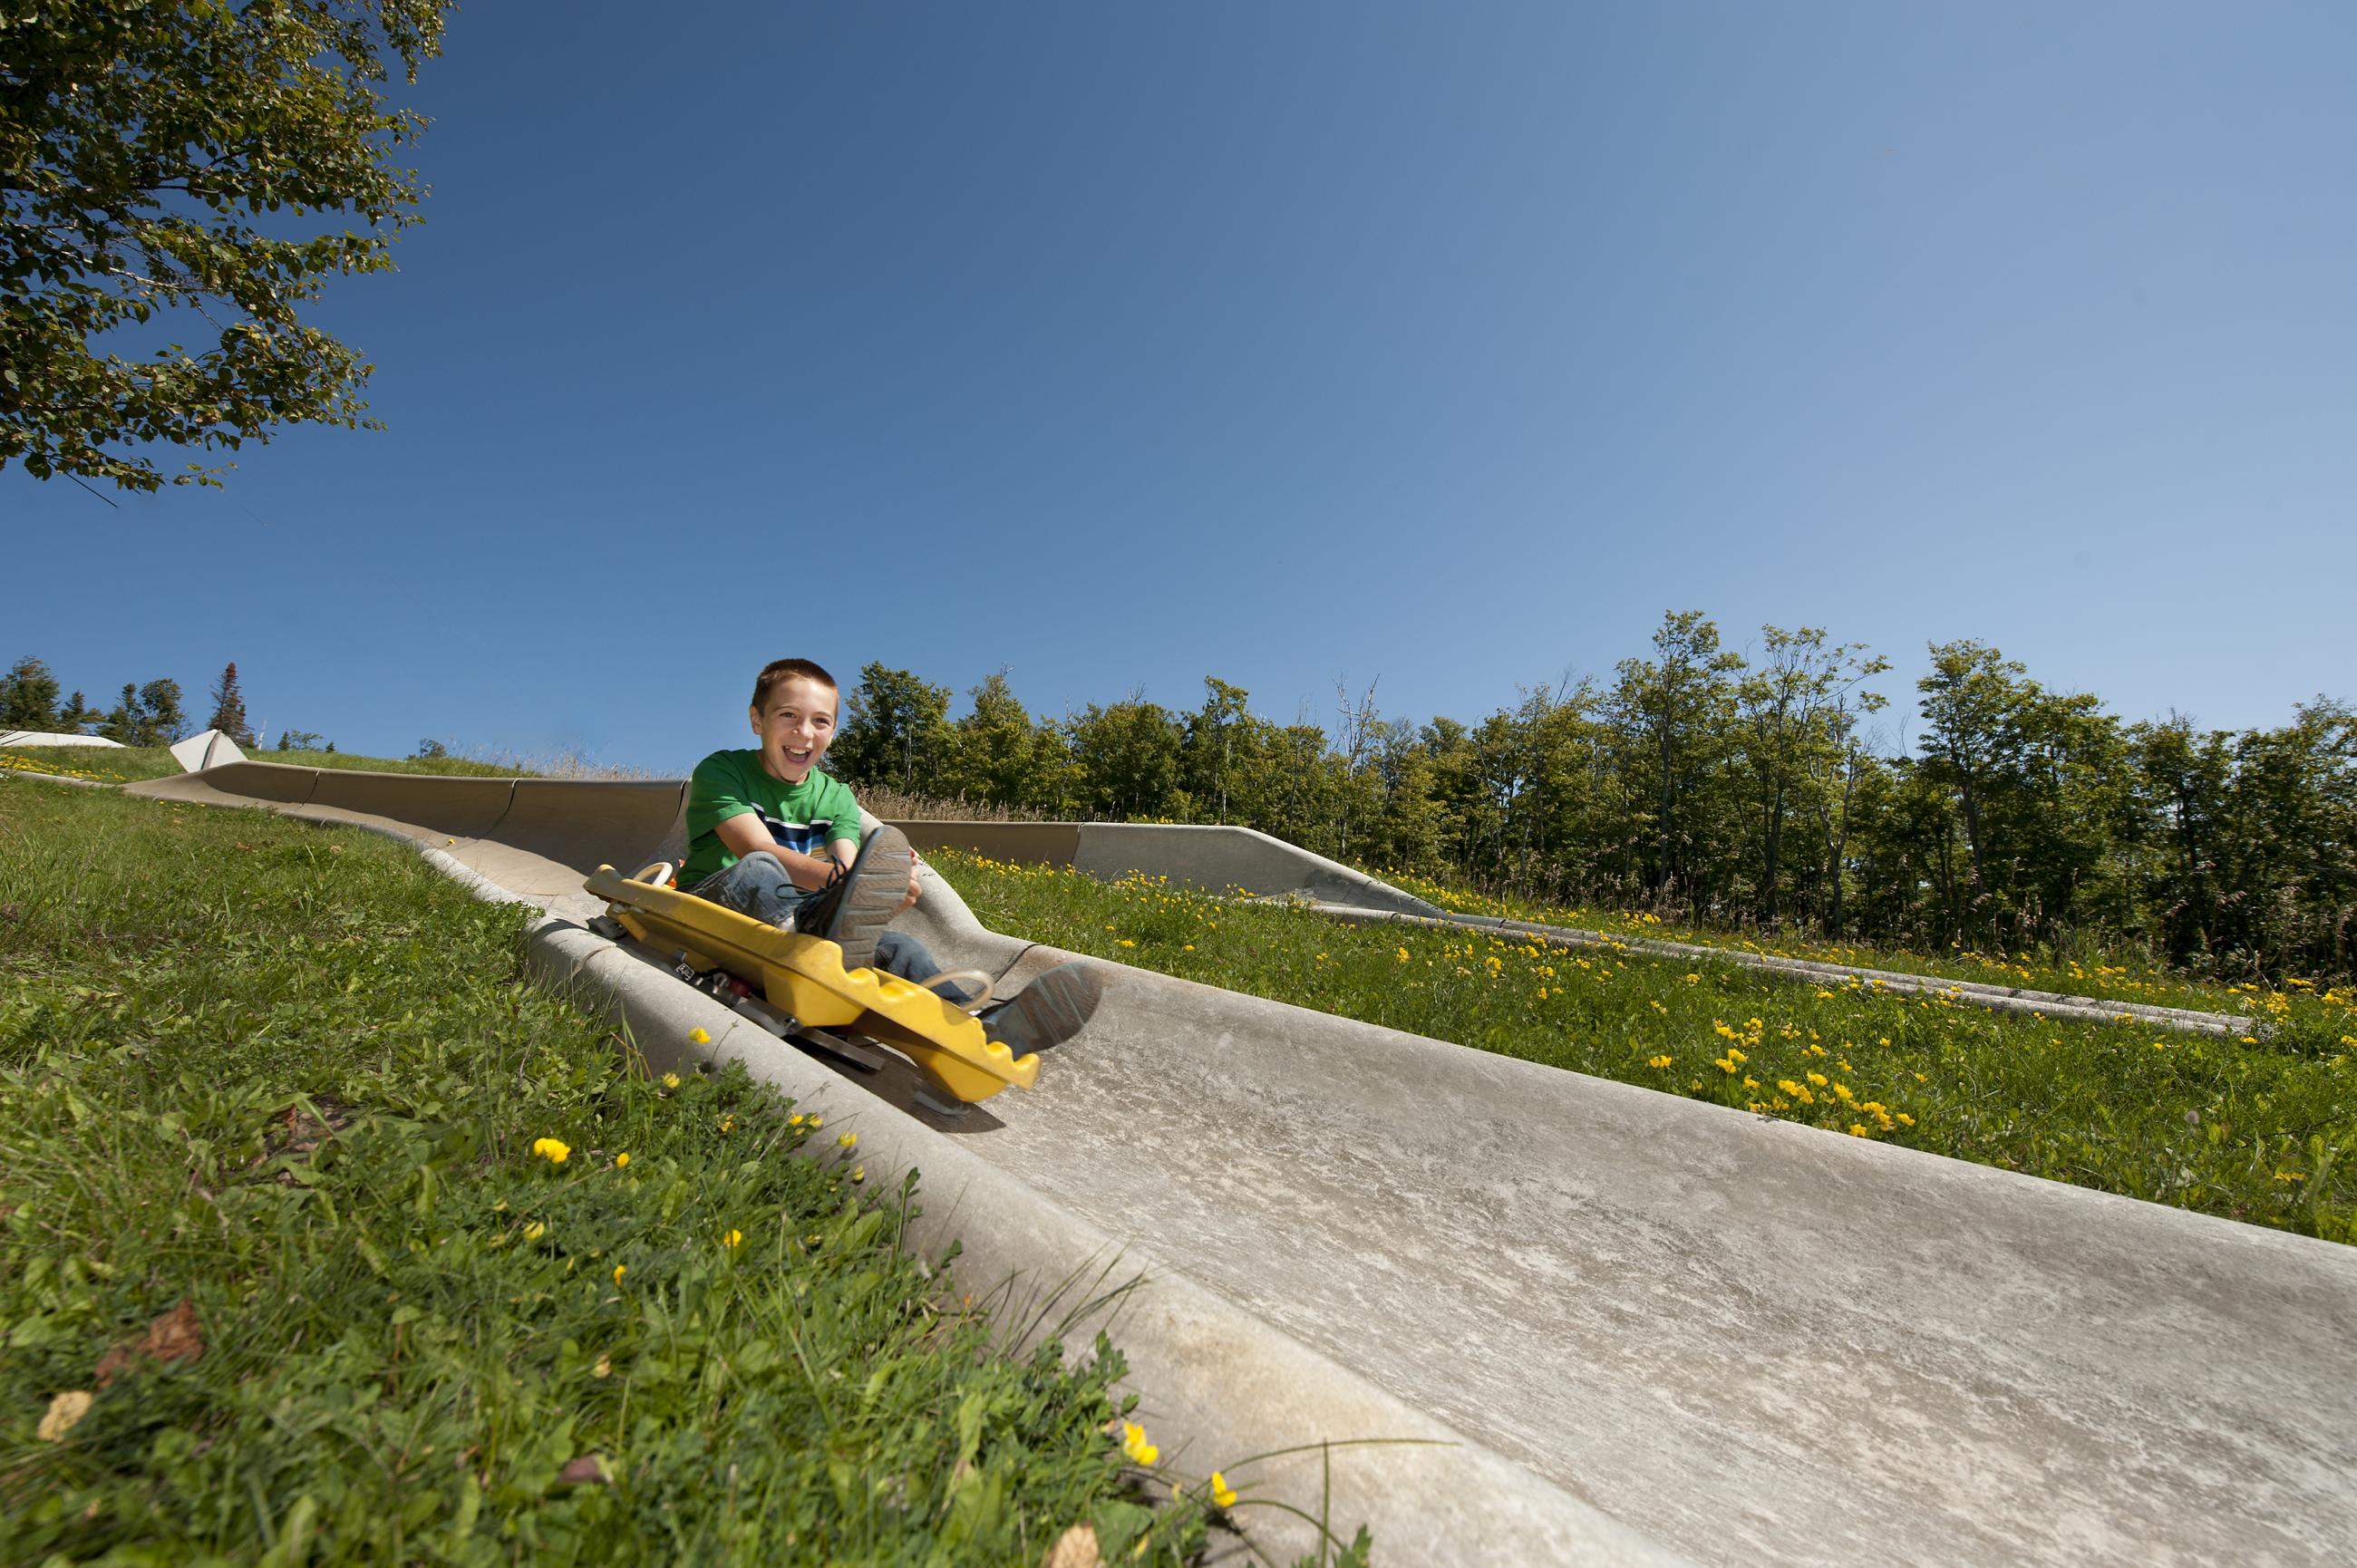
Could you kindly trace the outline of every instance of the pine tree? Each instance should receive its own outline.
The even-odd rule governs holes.
[[[48,733],[56,727],[55,705],[59,693],[59,683],[43,660],[28,656],[19,660],[0,682],[0,729]]]
[[[144,746],[152,743],[146,732],[148,716],[142,706],[136,683],[126,682],[122,689],[117,705],[102,717],[98,734],[125,746]]]
[[[250,727],[239,682],[236,664],[232,660],[226,667],[213,692],[215,707],[208,725],[242,746],[256,746],[258,743]]]

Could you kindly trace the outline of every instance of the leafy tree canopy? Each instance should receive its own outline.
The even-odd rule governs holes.
[[[397,59],[414,83],[419,60],[437,53],[447,0],[25,0],[0,16],[0,466],[154,491],[167,478],[151,459],[122,447],[162,440],[208,454],[268,439],[273,426],[307,422],[374,428],[360,395],[371,368],[350,348],[298,317],[331,274],[390,270],[390,245],[424,195],[415,173],[391,159],[425,127],[421,115],[389,105],[380,85]],[[191,462],[171,482],[219,484],[223,467]]]

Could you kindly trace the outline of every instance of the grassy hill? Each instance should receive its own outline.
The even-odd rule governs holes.
[[[1188,1562],[1205,1546],[1209,1503],[1169,1501],[1168,1472],[1131,1462],[1109,1389],[1123,1362],[1107,1343],[1067,1369],[1052,1346],[1024,1359],[997,1352],[989,1318],[896,1244],[913,1190],[875,1191],[854,1143],[743,1075],[651,1079],[605,1026],[519,981],[519,908],[477,902],[402,845],[366,833],[15,779],[0,783],[0,1500],[12,1561],[613,1562],[731,1561],[1037,1563],[1066,1530],[1088,1524],[1114,1561]]]

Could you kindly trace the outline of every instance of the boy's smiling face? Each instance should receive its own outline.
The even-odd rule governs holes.
[[[839,694],[834,688],[804,677],[791,676],[778,682],[771,689],[764,707],[748,709],[765,769],[773,777],[790,784],[799,784],[806,779],[834,737]]]

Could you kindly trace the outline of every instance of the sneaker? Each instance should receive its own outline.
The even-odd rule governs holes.
[[[906,899],[912,865],[911,849],[899,831],[886,824],[868,837],[851,866],[796,921],[799,930],[836,943],[842,949],[842,963],[846,970],[872,969],[877,941]]]
[[[1103,996],[1102,985],[1092,964],[1075,961],[1048,971],[1025,987],[1016,997],[979,1015],[988,1038],[1005,1044],[1017,1058],[1063,1043],[1078,1033],[1092,1015]]]

